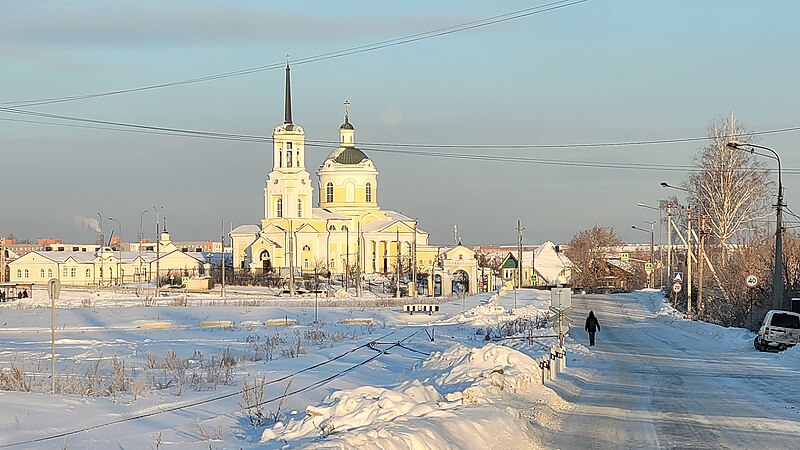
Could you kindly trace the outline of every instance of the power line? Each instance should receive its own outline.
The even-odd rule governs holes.
[[[495,162],[532,164],[553,166],[657,171],[674,171],[689,172],[702,170],[692,166],[671,164],[640,163],[547,159],[508,155],[456,153],[409,149],[443,148],[473,150],[564,148],[609,147],[670,144],[713,139],[708,137],[695,137],[654,140],[568,144],[535,144],[483,145],[392,143],[367,143],[359,148],[366,151],[411,156]],[[5,107],[0,107],[0,112],[10,113],[72,122],[87,123],[93,125],[78,125],[44,121],[0,118],[4,120],[61,126],[161,135],[191,137],[231,141],[261,143],[273,142],[273,138],[268,136],[186,129],[84,118]],[[338,141],[316,140],[306,140],[306,147],[327,148],[339,145]],[[756,135],[772,134],[799,131],[800,127],[787,127],[750,133]],[[799,174],[800,169],[786,168],[782,171],[787,174]],[[402,150],[382,147],[398,147]],[[722,136],[730,138],[736,136]]]
[[[302,58],[293,61],[294,65],[308,64],[383,49],[484,27],[560,9],[586,2],[590,0],[561,0],[455,25],[345,49]],[[283,68],[284,63],[281,62],[199,77],[132,88],[78,95],[17,101],[3,101],[0,105],[22,106],[26,107],[83,100],[150,90],[204,82]]]

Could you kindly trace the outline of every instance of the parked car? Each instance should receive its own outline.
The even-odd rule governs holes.
[[[754,347],[760,351],[780,351],[793,346],[800,342],[800,313],[780,310],[771,310],[768,311],[754,340]]]
[[[575,295],[585,295],[587,292],[585,288],[581,287],[573,287],[572,290],[572,294]]]

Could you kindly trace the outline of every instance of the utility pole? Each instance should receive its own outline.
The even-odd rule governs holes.
[[[517,251],[518,259],[517,267],[518,271],[517,276],[515,280],[518,288],[522,286],[522,248],[523,238],[522,231],[526,229],[521,226],[520,220],[518,220],[517,227],[516,229],[518,233],[518,253]]]
[[[221,221],[221,294],[222,298],[225,298],[225,253],[224,249],[225,245],[224,232],[224,218]]]
[[[5,244],[6,236],[0,236],[0,283],[5,283],[5,276],[6,260],[5,255],[6,251],[5,248]]]
[[[400,298],[400,276],[401,272],[400,267],[401,261],[400,256],[401,250],[400,252],[399,230],[399,226],[396,229],[396,298]]]
[[[361,223],[359,220],[357,231],[357,247],[356,276],[356,289],[357,297],[361,299],[362,293],[362,286],[361,282],[362,274],[361,260],[362,256],[362,238]]]
[[[159,268],[160,260],[160,217],[158,208],[153,204],[153,209],[155,210],[157,219],[156,222],[156,274],[155,279],[156,283],[155,292],[155,297],[158,298],[160,294],[160,266]]]
[[[290,284],[290,297],[295,297],[294,272],[294,247],[293,230],[292,221],[293,220],[289,219],[289,237],[288,235],[289,243],[289,251],[290,259],[289,257],[290,273],[290,278],[289,276]]]
[[[686,260],[687,266],[687,314],[691,320],[693,318],[692,309],[692,247],[691,234],[692,210],[686,210],[687,214],[687,250]]]
[[[699,259],[698,273],[699,277],[699,285],[697,301],[698,314],[702,320],[704,311],[703,298],[704,267],[705,263],[705,253],[704,246],[706,235],[706,221],[711,219],[709,217],[699,217],[701,228],[700,232]]]
[[[103,283],[104,273],[104,247],[105,243],[104,242],[103,225],[102,216],[100,212],[96,213],[100,219],[99,223],[100,231],[100,252],[99,254],[101,259],[100,278],[99,286],[102,287]]]
[[[414,226],[412,242],[413,242],[412,255],[412,271],[413,293],[413,297],[415,301],[417,298],[417,264],[416,255],[417,223],[417,218],[414,221]]]
[[[674,205],[668,204],[661,207],[667,209],[668,226],[667,241],[667,249],[668,253],[667,258],[667,273],[668,281],[673,269],[672,258],[672,209],[677,207]]]

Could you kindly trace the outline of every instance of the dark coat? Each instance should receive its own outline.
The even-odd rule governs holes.
[[[585,331],[590,332],[595,332],[599,330],[600,328],[599,322],[592,312],[590,310],[590,313],[586,320],[585,327]]]

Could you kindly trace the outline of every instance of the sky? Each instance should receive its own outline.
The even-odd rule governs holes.
[[[283,62],[291,55],[293,119],[305,128],[307,141],[325,141],[325,146],[306,146],[306,166],[316,183],[316,170],[337,139],[346,99],[358,144],[378,166],[378,204],[416,218],[435,244],[453,243],[455,223],[463,244],[515,243],[517,219],[523,223],[525,242],[567,242],[576,232],[596,225],[613,227],[626,242],[646,242],[650,236],[630,228],[657,218],[657,212],[636,206],[638,201],[653,205],[678,192],[660,187],[659,183],[681,184],[704,142],[553,148],[505,148],[501,146],[615,143],[703,137],[711,121],[734,113],[753,132],[800,126],[800,61],[796,25],[800,4],[778,1],[588,1],[485,26],[328,59],[314,57],[542,6],[545,2],[504,1],[304,2],[219,1],[126,2],[0,1],[0,106],[56,115],[177,129],[266,136],[283,120]],[[155,231],[154,204],[176,240],[218,239],[223,229],[258,222],[263,216],[263,185],[272,166],[271,144],[103,129],[110,126],[19,114],[0,109],[0,154],[2,158],[0,233],[27,239],[52,236],[68,242],[93,242],[98,234],[87,224],[101,214],[106,236],[121,226],[124,240],[135,241],[140,228],[151,239]],[[787,205],[800,196],[798,131],[760,135],[759,142],[781,155]],[[273,67],[237,76],[65,102],[31,105],[27,101],[116,91],[190,79],[258,67]],[[458,157],[435,157],[430,153],[450,153]],[[578,161],[602,167],[575,166]]]

